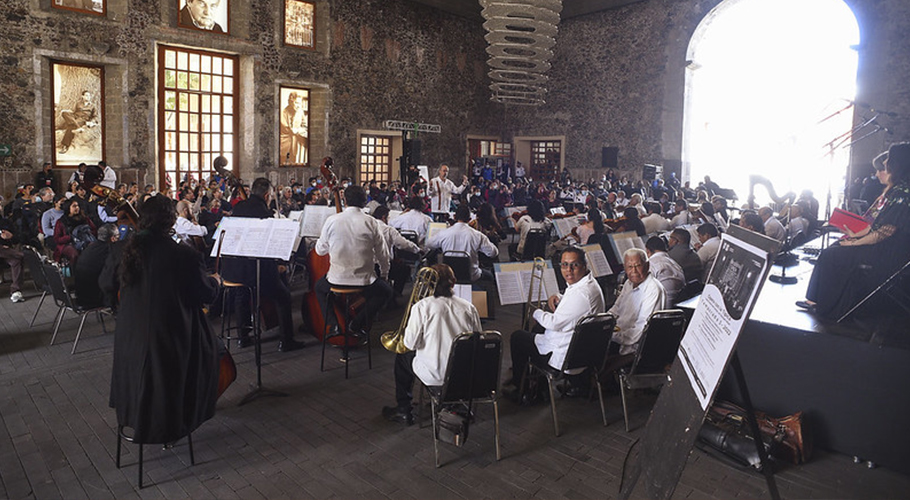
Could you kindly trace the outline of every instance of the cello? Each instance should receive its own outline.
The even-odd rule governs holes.
[[[321,256],[317,254],[314,248],[309,251],[306,260],[309,272],[309,291],[304,295],[302,309],[305,315],[303,323],[309,325],[310,333],[321,341],[326,331],[326,322],[315,292],[316,283],[326,275],[330,267],[330,255]],[[332,192],[336,213],[340,213],[342,209],[340,189],[337,176],[332,169],[333,161],[331,157],[324,157],[320,169],[324,183]],[[335,304],[335,313],[340,328],[346,328],[345,319],[350,316],[345,315],[341,306]],[[344,343],[344,337],[330,337],[327,342],[338,347]],[[358,340],[352,337],[348,339],[348,347],[357,346]],[[351,304],[352,308],[357,308],[365,302],[362,298]]]

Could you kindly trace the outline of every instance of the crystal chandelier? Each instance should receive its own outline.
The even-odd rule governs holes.
[[[480,0],[485,23],[488,59],[491,81],[491,100],[495,102],[522,105],[539,105],[544,103],[548,78],[546,73],[549,69],[562,8],[562,0]]]

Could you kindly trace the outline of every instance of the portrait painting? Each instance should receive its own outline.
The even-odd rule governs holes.
[[[288,87],[280,87],[279,128],[280,157],[279,164],[283,166],[302,166],[308,163],[308,131],[309,91],[305,89]]]
[[[309,2],[298,0],[285,0],[285,45],[311,49],[315,49],[315,4]]]
[[[52,6],[56,8],[98,15],[106,15],[106,0],[52,0]]]
[[[95,164],[104,159],[104,90],[103,83],[104,67],[69,63],[53,62],[51,70],[51,81],[54,106],[53,113],[54,151],[55,164],[62,166],[75,166],[80,163]]]
[[[179,9],[178,22],[179,27],[224,34],[229,33],[229,0],[177,0]]]

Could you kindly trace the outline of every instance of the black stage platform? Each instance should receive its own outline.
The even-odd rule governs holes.
[[[795,301],[803,299],[813,267],[811,249],[820,247],[821,239],[816,239],[796,252],[800,259],[797,265],[787,268],[787,275],[799,278],[796,284],[784,285],[766,282],[737,347],[755,408],[779,418],[803,410],[815,446],[859,457],[905,473],[910,473],[910,328],[910,318],[887,298],[876,298],[856,316],[840,324],[821,320],[795,306]],[[717,399],[740,400],[732,372],[728,372],[719,389]],[[698,297],[679,305],[689,311],[694,310]],[[775,266],[770,274],[780,274],[781,266]]]

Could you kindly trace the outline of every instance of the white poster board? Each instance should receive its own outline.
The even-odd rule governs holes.
[[[505,305],[526,303],[528,299],[531,285],[531,276],[534,263],[530,262],[506,263],[494,263],[494,271],[501,305]],[[547,261],[543,276],[543,293],[538,293],[536,287],[532,294],[532,300],[536,301],[538,297],[545,299],[552,295],[559,293],[558,284],[553,266],[551,261]]]
[[[212,249],[211,256],[217,257],[220,249],[220,254],[224,256],[233,256],[289,260],[297,245],[299,229],[299,222],[288,219],[260,219],[237,217],[227,217],[222,220],[214,235],[215,244]]]

